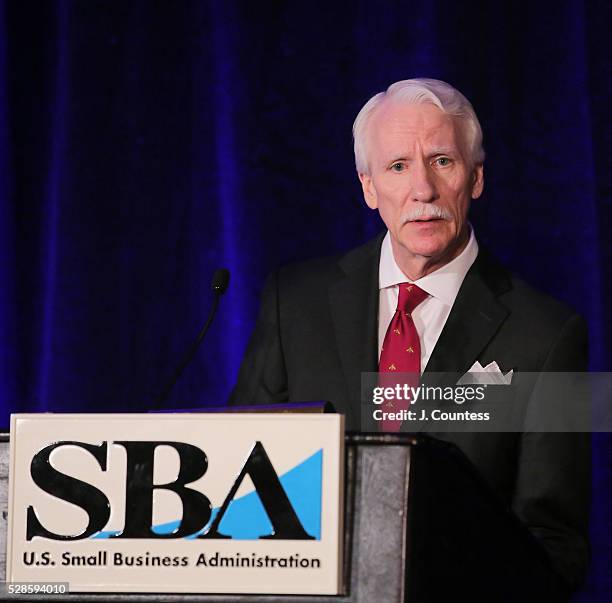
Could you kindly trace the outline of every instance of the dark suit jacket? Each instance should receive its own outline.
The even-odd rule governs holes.
[[[322,400],[331,401],[338,412],[346,414],[347,430],[360,430],[361,373],[377,371],[378,270],[382,235],[343,256],[312,261],[287,267],[270,276],[263,291],[261,311],[230,401],[235,404]],[[537,372],[586,371],[587,338],[584,320],[560,303],[540,293],[510,274],[482,250],[467,275],[423,375],[450,370],[463,375],[477,359],[483,366],[495,360],[504,371]],[[588,511],[590,495],[590,441],[586,434],[536,433],[448,433],[437,436],[457,444],[496,491],[546,547],[558,572],[574,587],[583,580],[588,562]]]

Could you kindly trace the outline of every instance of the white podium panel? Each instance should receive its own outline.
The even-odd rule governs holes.
[[[70,592],[318,594],[333,595],[341,593],[342,575],[344,432],[342,415],[258,414],[208,414],[16,415],[12,416],[9,491],[9,521],[6,582],[69,583]]]

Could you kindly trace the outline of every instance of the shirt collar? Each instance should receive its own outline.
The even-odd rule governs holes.
[[[388,231],[382,243],[379,267],[379,288],[382,289],[398,285],[403,282],[412,282],[432,296],[446,304],[452,306],[458,293],[460,287],[469,269],[477,257],[478,251],[478,245],[473,230],[470,224],[470,237],[467,245],[458,256],[448,263],[431,273],[415,281],[408,278],[398,266],[393,255],[390,235]]]

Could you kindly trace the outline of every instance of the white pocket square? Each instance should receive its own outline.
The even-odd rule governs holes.
[[[490,363],[484,368],[477,360],[469,371],[460,378],[457,384],[460,385],[472,384],[491,385],[510,385],[512,380],[513,370],[509,370],[505,375],[501,370],[499,366],[495,361]]]

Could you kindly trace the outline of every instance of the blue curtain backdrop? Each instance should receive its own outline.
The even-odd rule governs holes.
[[[611,366],[612,320],[611,243],[612,211],[612,63],[608,38],[612,9],[607,2],[449,2],[426,0],[407,2],[179,2],[121,1],[16,2],[0,4],[0,427],[14,411],[146,411],[202,323],[210,306],[210,277],[217,266],[228,266],[233,280],[205,345],[178,385],[168,406],[178,408],[223,404],[228,395],[257,312],[259,291],[265,274],[282,262],[342,251],[363,242],[382,227],[376,215],[365,208],[354,171],[350,127],[360,105],[395,80],[418,76],[438,77],[454,84],[471,99],[483,123],[487,155],[485,197],[474,204],[472,219],[480,242],[530,282],[573,305],[589,319],[592,369],[605,370]],[[609,601],[612,597],[612,439],[602,434],[594,441],[593,571],[579,601]]]

